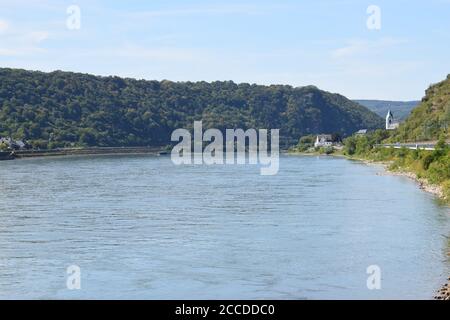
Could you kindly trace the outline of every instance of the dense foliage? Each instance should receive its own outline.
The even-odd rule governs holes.
[[[300,138],[298,143],[295,147],[291,148],[291,151],[294,152],[303,152],[307,151],[312,148],[313,148],[316,137],[315,135],[306,135]]]
[[[380,128],[384,121],[372,112],[340,95],[328,93],[311,86],[295,88],[283,85],[264,86],[226,82],[193,82],[149,81],[115,77],[103,77],[58,71],[47,73],[4,68],[0,68],[0,136],[11,136],[16,139],[27,139],[33,146],[44,148],[75,146],[156,146],[169,144],[172,130],[179,128],[191,128],[194,120],[203,120],[203,128],[280,128],[281,145],[295,144],[302,135],[314,133],[339,133],[345,136],[363,128]]]
[[[426,95],[419,106],[413,110],[411,114],[408,118],[399,128],[394,134],[391,140],[404,142],[413,141],[418,141],[437,140],[443,134],[447,139],[450,139],[450,132],[449,128],[450,122],[450,75],[448,75],[446,80],[443,81],[429,87],[426,91]]]
[[[379,129],[373,132],[369,133],[365,135],[354,135],[349,137],[344,140],[344,153],[348,155],[355,155],[360,156],[369,153],[373,149],[375,145],[382,144],[389,136],[389,131]]]

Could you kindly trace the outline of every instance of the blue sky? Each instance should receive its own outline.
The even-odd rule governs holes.
[[[0,0],[0,66],[47,71],[60,70],[158,80],[167,79],[176,81],[225,80],[263,84],[315,85],[324,90],[340,93],[350,98],[392,99],[405,100],[420,99],[429,85],[445,78],[450,71],[450,0],[406,1],[401,0],[381,1],[342,0],[284,1],[222,0],[194,1],[182,0],[112,1]],[[66,25],[68,15],[66,11],[69,5],[78,5],[81,11],[81,29],[71,31]],[[370,15],[366,11],[369,5],[377,5],[381,11],[381,30],[369,30],[365,24]]]

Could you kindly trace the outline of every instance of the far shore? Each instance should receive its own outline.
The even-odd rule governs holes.
[[[170,151],[167,150],[167,146],[163,146],[159,147],[81,147],[67,148],[45,149],[16,150],[12,151],[4,151],[3,153],[12,153],[12,158],[17,159],[40,157],[66,156],[75,155],[121,155],[144,154],[148,154],[161,155],[170,154]],[[288,150],[280,150],[280,154],[289,154]]]
[[[114,155],[137,154],[150,154],[159,155],[165,153],[164,148],[162,147],[84,147],[86,148],[81,147],[79,148],[64,148],[50,149],[34,150],[16,150],[12,152],[13,158],[17,159],[39,157],[69,156],[72,155]]]

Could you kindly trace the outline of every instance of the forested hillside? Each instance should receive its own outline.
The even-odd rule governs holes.
[[[266,86],[234,83],[230,81],[222,82],[187,82],[151,81],[114,77],[102,77],[85,74],[58,71],[50,73],[0,68],[0,135],[29,140],[35,147],[46,148],[73,146],[158,146],[170,143],[170,135],[175,128],[191,128],[194,120],[203,120],[204,128],[280,128],[281,144],[295,144],[301,136],[313,133],[339,133],[345,136],[363,128],[373,129],[383,127],[383,120],[364,107],[338,94],[332,94],[311,86],[295,88],[283,85]]]
[[[447,139],[450,139],[450,133],[449,129],[450,121],[450,74],[445,80],[431,86],[426,90],[426,94],[419,106],[412,110],[411,114],[401,126],[393,134],[391,140],[399,142],[436,140],[443,136]]]

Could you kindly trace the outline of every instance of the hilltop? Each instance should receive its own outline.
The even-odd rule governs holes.
[[[284,85],[267,86],[243,83],[237,84],[231,81],[195,82],[150,81],[116,77],[103,77],[86,74],[57,71],[49,73],[16,69],[0,68],[0,136],[11,136],[17,139],[27,139],[34,147],[47,148],[77,146],[160,146],[169,144],[172,131],[177,128],[191,128],[194,120],[203,120],[203,129],[212,128],[280,128],[281,145],[295,144],[302,135],[320,133],[337,133],[347,136],[362,128],[375,129],[383,126],[383,119],[364,107],[340,95],[323,91],[313,86],[295,87]]]

